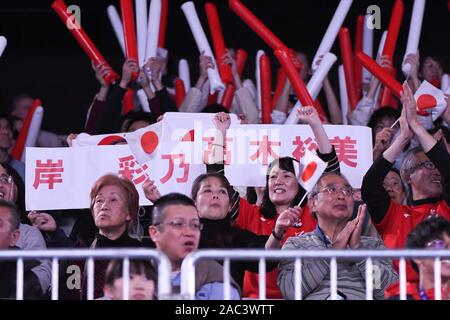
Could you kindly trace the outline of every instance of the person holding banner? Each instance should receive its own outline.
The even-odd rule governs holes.
[[[428,217],[438,215],[450,221],[450,173],[448,165],[450,161],[450,156],[443,146],[434,139],[424,128],[417,119],[416,104],[411,90],[408,85],[404,83],[402,96],[403,108],[400,120],[400,130],[398,136],[380,158],[376,160],[363,178],[362,189],[362,198],[367,205],[373,222],[388,248],[402,248],[410,231],[419,223]],[[389,171],[398,156],[409,142],[414,134],[421,146],[409,150],[402,161],[401,176],[406,185],[410,205],[396,204],[383,187],[383,180]],[[419,274],[407,263],[407,280],[417,284]]]
[[[314,231],[295,237],[290,237],[283,246],[282,250],[296,250],[365,249],[369,250],[384,249],[383,241],[377,237],[363,236],[362,232],[366,210],[365,205],[360,205],[356,218],[351,219],[353,212],[353,189],[345,177],[338,172],[323,174],[309,195],[308,202],[312,215],[317,219],[317,225]],[[330,292],[330,263],[328,259],[304,259],[301,271],[302,280],[301,293],[303,300],[327,300],[332,299]],[[366,300],[366,259],[361,259],[354,261],[337,261],[337,295],[336,300]],[[373,262],[379,276],[374,287],[373,299],[380,300],[384,299],[384,290],[392,283],[399,280],[390,260],[377,259]],[[294,260],[280,260],[278,279],[278,284],[285,299],[295,299],[294,266]]]
[[[284,157],[275,160],[269,165],[266,177],[266,186],[261,206],[250,205],[245,199],[239,197],[239,193],[234,192],[232,196],[231,220],[238,227],[252,232],[256,234],[270,236],[275,229],[273,240],[281,244],[290,236],[314,230],[316,222],[311,215],[308,208],[301,209],[295,208],[305,194],[305,190],[300,186],[297,180],[294,165],[297,160],[289,157]],[[298,112],[299,120],[310,125],[317,141],[318,148],[317,152],[320,158],[327,163],[326,172],[339,171],[339,164],[336,153],[328,138],[315,108],[307,106],[302,108]],[[222,172],[223,168],[223,140],[231,122],[227,114],[220,113],[215,116],[214,123],[218,131],[212,146],[212,157],[209,163],[208,171]],[[281,230],[275,230],[277,220],[281,215],[286,214],[294,209],[301,222],[289,228],[281,234],[276,232]],[[258,274],[246,272],[244,283],[244,297],[258,298]],[[282,298],[281,294],[276,283],[277,275],[277,268],[267,274],[267,298]],[[306,206],[304,201],[302,207]]]

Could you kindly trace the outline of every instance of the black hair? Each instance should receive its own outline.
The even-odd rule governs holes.
[[[129,275],[145,275],[146,279],[154,281],[155,284],[155,288],[157,288],[157,272],[155,267],[151,261],[142,259],[138,259],[134,260],[130,260],[129,265]],[[105,286],[113,286],[115,280],[123,277],[123,261],[118,259],[116,260],[111,260],[108,265],[105,276]]]
[[[372,130],[373,136],[373,140],[375,137],[375,130],[376,124],[384,118],[387,117],[395,119],[395,120],[399,118],[401,114],[400,111],[389,106],[385,106],[378,108],[371,116],[367,124],[367,126],[371,128]]]
[[[201,182],[202,182],[208,178],[216,178],[220,180],[227,190],[230,203],[231,203],[234,190],[228,180],[222,173],[214,172],[209,172],[211,173],[207,173],[199,175],[194,181],[192,185],[191,194],[191,198],[195,201],[197,197],[200,187]]]
[[[246,190],[246,200],[251,204],[256,204],[257,200],[257,195],[255,187],[247,187]]]
[[[152,113],[141,111],[130,111],[123,116],[122,120],[123,128],[122,128],[124,132],[128,132],[133,123],[137,121],[145,121],[149,123],[149,125],[155,123],[157,119],[155,117]]]
[[[229,113],[230,111],[222,105],[220,104],[211,104],[205,107],[201,110],[201,113],[217,113],[222,112]]]
[[[6,173],[12,177],[15,185],[16,185],[17,189],[17,198],[15,202],[20,214],[20,218],[22,223],[31,224],[30,220],[27,217],[25,207],[25,187],[24,182],[21,177],[13,167],[6,163],[1,163],[0,165],[5,169]]]
[[[197,208],[193,200],[185,195],[178,193],[170,193],[163,196],[154,202],[152,213],[152,225],[160,223],[163,219],[164,214],[164,210],[167,206],[172,205],[178,205],[191,206]]]
[[[450,237],[450,222],[444,218],[439,216],[437,217],[431,217],[423,221],[416,226],[409,234],[407,240],[407,248],[425,248],[428,243],[434,240],[442,239],[443,235],[445,234]],[[411,260],[412,267],[418,272],[418,267],[416,263]]]
[[[431,129],[427,130],[431,135],[435,134],[437,131],[441,130],[443,134],[443,138],[445,139],[447,143],[450,143],[450,131],[447,126],[441,125],[437,125]]]
[[[0,207],[1,207],[9,209],[10,215],[9,220],[11,227],[11,231],[13,231],[19,229],[20,225],[20,215],[17,207],[13,202],[2,199],[0,199]]]
[[[269,194],[269,189],[268,185],[269,177],[271,171],[275,166],[279,166],[280,169],[288,171],[295,175],[294,163],[299,161],[291,157],[282,157],[273,161],[272,161],[267,170],[266,179],[266,184],[264,193],[261,204],[260,212],[265,218],[270,219],[275,217],[277,213],[275,206],[270,199]],[[298,183],[298,191],[296,195],[292,201],[290,205],[291,206],[297,205],[305,194],[305,190]],[[306,203],[306,198],[301,205],[303,207]]]

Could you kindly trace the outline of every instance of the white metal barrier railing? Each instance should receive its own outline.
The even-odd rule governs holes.
[[[295,299],[301,299],[301,267],[302,269],[301,259],[322,258],[330,259],[330,299],[337,300],[337,259],[353,258],[366,259],[366,300],[373,300],[373,258],[384,259],[399,259],[400,300],[406,300],[406,259],[415,258],[421,259],[428,258],[434,258],[434,274],[439,276],[434,276],[435,300],[441,300],[441,258],[450,258],[450,250],[200,250],[195,252],[190,253],[183,261],[181,269],[181,295],[187,299],[195,299],[195,264],[200,259],[205,259],[224,260],[224,299],[230,299],[230,260],[259,260],[259,299],[265,299],[266,295],[265,277],[266,271],[266,259],[274,260],[287,259],[295,259],[294,269]]]
[[[128,300],[129,296],[129,265],[130,259],[145,259],[150,258],[156,260],[158,265],[158,299],[165,299],[171,297],[171,285],[170,281],[172,268],[169,259],[163,254],[157,250],[145,249],[58,249],[56,250],[30,251],[20,250],[0,250],[0,261],[5,260],[17,260],[16,300],[23,300],[24,268],[24,260],[31,259],[52,259],[51,300],[58,300],[59,266],[59,261],[64,260],[75,259],[80,260],[87,259],[87,299],[92,300],[94,296],[94,259],[123,259],[123,294],[124,300]]]

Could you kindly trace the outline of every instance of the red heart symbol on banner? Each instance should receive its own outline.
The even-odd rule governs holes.
[[[152,154],[158,145],[159,141],[158,136],[155,132],[151,131],[148,131],[143,134],[141,138],[141,145],[143,150],[148,154]]]
[[[417,106],[419,110],[424,110],[436,107],[437,103],[437,101],[435,97],[429,94],[423,94],[419,96],[417,100]]]
[[[317,163],[315,161],[311,161],[313,162],[308,163],[306,167],[304,169],[301,178],[301,180],[305,182],[309,180],[314,174],[316,171],[317,167]]]

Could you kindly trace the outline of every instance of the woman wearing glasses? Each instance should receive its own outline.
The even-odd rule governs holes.
[[[362,235],[365,212],[365,205],[360,206],[356,218],[351,220],[353,209],[353,190],[345,177],[337,173],[327,173],[322,176],[309,195],[308,204],[313,215],[317,220],[317,226],[313,232],[306,233],[298,237],[290,237],[283,246],[283,250],[361,249],[384,249],[383,241],[377,237],[371,237]],[[329,259],[304,259],[301,271],[302,280],[300,289],[303,299],[310,300],[324,300],[330,298],[331,267]],[[353,260],[337,261],[337,294],[336,299],[345,300],[364,300],[366,296],[366,259],[355,259]],[[374,299],[384,299],[384,290],[398,279],[390,260],[373,260],[373,267],[376,272],[374,276],[374,290],[373,295]],[[294,266],[294,260],[285,259],[280,262],[278,280],[278,284],[283,295],[287,299],[295,299]]]

